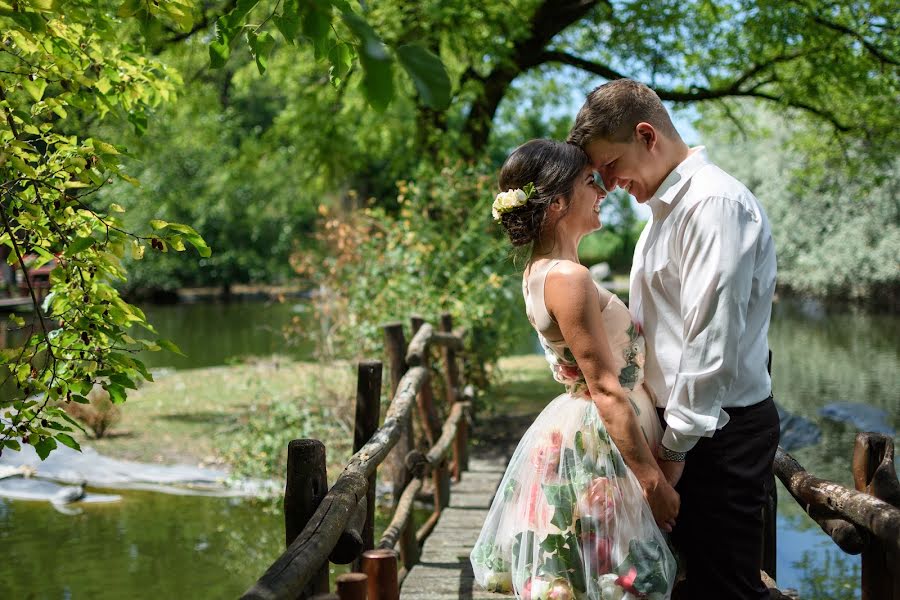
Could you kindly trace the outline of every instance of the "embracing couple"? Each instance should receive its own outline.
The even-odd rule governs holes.
[[[536,330],[555,378],[566,389],[540,413],[515,450],[471,557],[477,582],[489,590],[511,592],[523,599],[580,599],[669,598],[680,566],[686,577],[687,599],[739,600],[769,598],[760,578],[763,508],[772,483],[772,464],[779,437],[779,420],[771,395],[767,337],[776,273],[775,251],[768,221],[760,203],[746,187],[710,162],[703,147],[689,148],[681,139],[659,98],[647,85],[619,79],[593,90],[580,111],[566,143],[535,139],[514,150],[501,169],[493,213],[515,246],[530,246],[531,253],[522,278],[527,317]],[[588,270],[577,261],[580,238],[600,228],[599,211],[607,191],[622,187],[653,212],[636,246],[630,284],[630,307],[593,281]]]

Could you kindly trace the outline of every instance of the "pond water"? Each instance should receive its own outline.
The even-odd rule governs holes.
[[[126,492],[122,503],[85,507],[82,515],[68,516],[56,512],[47,504],[0,500],[0,546],[5,552],[0,564],[0,598],[233,598],[241,594],[278,554],[284,541],[281,512],[257,502],[212,498],[173,496],[143,492]],[[776,305],[769,339],[774,354],[773,375],[776,399],[786,410],[809,419],[820,431],[818,444],[791,452],[810,473],[851,486],[850,462],[856,426],[824,417],[821,410],[834,402],[862,403],[883,413],[882,425],[896,432],[900,427],[900,316],[825,310],[820,305],[782,302]],[[148,308],[148,316],[162,335],[175,341],[189,356],[183,359],[166,352],[146,355],[149,366],[187,368],[224,364],[240,356],[279,353],[308,357],[309,347],[287,348],[279,329],[300,311],[290,304],[236,304],[226,305],[186,305]],[[805,600],[858,598],[859,559],[842,554],[783,489],[779,489],[777,576],[780,586],[797,588]]]

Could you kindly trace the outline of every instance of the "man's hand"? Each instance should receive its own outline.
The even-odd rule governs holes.
[[[663,532],[671,532],[674,527],[680,507],[680,496],[666,480],[661,475],[653,481],[641,482],[645,495],[657,524]]]
[[[673,487],[675,487],[679,481],[683,473],[685,465],[685,462],[681,461],[677,461],[659,460],[658,463],[668,482]]]

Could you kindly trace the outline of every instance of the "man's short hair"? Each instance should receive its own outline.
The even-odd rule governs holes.
[[[579,111],[574,125],[569,134],[567,141],[582,147],[597,139],[601,139],[614,142],[625,142],[629,140],[637,124],[641,122],[650,123],[662,134],[675,139],[680,139],[668,113],[657,94],[649,87],[639,82],[628,79],[617,79],[604,84],[591,91],[586,101]]]

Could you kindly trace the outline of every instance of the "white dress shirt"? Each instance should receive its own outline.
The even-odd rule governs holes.
[[[745,186],[710,162],[703,147],[698,147],[670,173],[648,203],[653,214],[637,242],[630,284],[630,307],[634,320],[641,324],[647,344],[645,382],[658,407],[665,408],[666,429],[661,443],[674,452],[689,451],[702,436],[710,437],[727,423],[730,417],[722,408],[749,406],[769,397],[772,385],[767,371],[768,347],[767,337],[776,275],[775,250],[768,219],[757,199]]]

